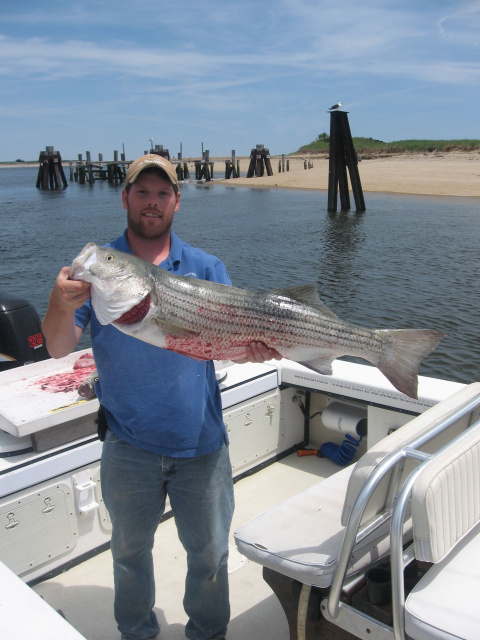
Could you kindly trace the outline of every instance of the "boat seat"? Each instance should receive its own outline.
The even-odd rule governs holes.
[[[13,638],[21,640],[29,638],[37,640],[85,640],[85,637],[70,625],[61,614],[50,607],[48,603],[0,561],[0,630],[2,638]]]
[[[411,494],[411,510],[414,533],[415,558],[434,564],[412,590],[405,603],[404,614],[405,631],[412,640],[478,640],[480,624],[480,610],[477,605],[480,587],[480,423],[476,424],[437,457],[424,465],[414,482]]]
[[[303,584],[323,588],[331,585],[343,544],[347,524],[358,496],[375,470],[393,452],[399,451],[464,405],[480,394],[480,383],[472,383],[429,409],[380,441],[364,454],[356,464],[345,468],[310,488],[245,523],[233,533],[239,551],[249,559]],[[390,471],[375,485],[361,517],[360,528],[364,533],[359,536],[352,552],[347,571],[347,576],[363,573],[369,565],[379,562],[390,553],[388,514],[392,511],[393,501],[403,480],[419,462],[410,461],[405,464],[403,475]],[[436,451],[447,442],[470,425],[471,415],[467,414],[455,421],[449,428],[422,447],[423,451]],[[412,537],[411,522],[407,521],[404,531],[405,540]]]

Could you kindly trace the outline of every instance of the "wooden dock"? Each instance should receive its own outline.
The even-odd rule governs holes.
[[[70,165],[70,181],[74,179],[80,184],[93,184],[98,180],[106,180],[110,184],[119,184],[125,182],[126,173],[131,161],[126,161],[123,153],[120,160],[118,158],[118,151],[114,151],[114,161],[103,162],[103,154],[99,154],[99,161],[92,161],[90,151],[86,151],[86,161],[83,160],[82,154],[78,154],[78,159],[74,166],[72,162]]]
[[[109,184],[121,184],[125,181],[128,168],[132,161],[126,161],[124,152],[118,159],[118,151],[114,151],[114,157],[113,161],[103,161],[103,154],[99,154],[99,158],[96,162],[91,159],[91,155],[88,150],[84,161],[82,154],[78,154],[78,160],[74,163],[70,161],[70,181],[74,180],[81,184],[93,184],[97,181],[108,181]],[[175,169],[179,181],[187,180],[190,178],[190,174],[187,162],[171,160],[168,150],[164,150],[161,145],[156,145],[155,149],[152,149],[144,154],[153,153],[169,159]],[[202,179],[203,176],[207,181],[213,178],[213,162],[207,162],[208,167],[205,167],[205,161],[196,161],[196,179]],[[197,162],[200,164],[197,168]]]

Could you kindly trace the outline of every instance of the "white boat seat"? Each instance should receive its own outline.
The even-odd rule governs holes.
[[[234,532],[235,541],[240,552],[251,560],[304,584],[324,588],[331,585],[344,538],[345,529],[353,506],[362,488],[375,468],[393,452],[400,450],[410,442],[480,393],[480,382],[465,387],[450,397],[431,408],[373,446],[357,463],[342,470],[318,484],[247,522]],[[354,547],[347,575],[352,575],[363,570],[372,563],[390,553],[389,522],[385,521]],[[375,488],[362,517],[361,524],[367,524],[391,509],[389,487],[391,474],[387,474]],[[438,450],[445,442],[468,427],[470,423],[470,414],[456,421],[450,429],[421,448],[429,452]],[[404,476],[416,465],[412,462],[406,465]],[[408,523],[405,530],[405,538],[412,537]]]
[[[478,526],[467,535],[443,561],[435,564],[412,590],[406,601],[405,610],[405,629],[408,636],[414,640],[478,640],[480,633],[480,613],[478,600],[480,592],[480,527]]]
[[[48,603],[0,561],[0,634],[2,638],[14,638],[20,640],[32,639],[39,640],[86,640],[83,636],[67,622],[61,614],[50,607]]]
[[[435,563],[413,589],[406,600],[404,617],[406,634],[414,640],[477,640],[480,632],[480,610],[477,602],[480,592],[480,425],[476,424],[422,469],[412,485],[411,510],[414,529],[415,556],[420,560]]]

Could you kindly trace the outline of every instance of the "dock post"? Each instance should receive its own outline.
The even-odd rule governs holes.
[[[86,151],[86,170],[88,173],[88,180],[89,184],[93,185],[95,181],[93,171],[93,166],[91,160],[91,156],[90,151]]]
[[[53,146],[47,146],[45,151],[41,151],[39,158],[39,169],[37,177],[36,187],[42,189],[47,189],[56,190],[65,189],[68,185],[63,169],[60,152],[55,152]]]
[[[336,212],[338,189],[340,190],[341,210],[347,212],[350,208],[350,203],[347,174],[348,167],[357,212],[362,212],[366,210],[358,169],[358,162],[351,135],[347,112],[337,111],[332,111],[330,123],[329,173],[328,184],[328,212]]]
[[[225,179],[230,179],[230,177],[236,178],[240,177],[240,160],[235,159],[235,153],[233,150],[231,159],[225,160]]]
[[[254,176],[260,177],[264,175],[265,169],[268,176],[272,176],[273,172],[270,159],[269,149],[264,148],[264,145],[256,145],[256,148],[251,150],[250,161],[249,167],[247,173],[247,178],[250,178]]]
[[[204,150],[206,151],[202,151],[202,160],[195,160],[195,179],[200,181],[203,177],[207,182],[212,180],[213,178],[214,162],[210,162],[209,154],[209,150]],[[203,148],[203,142],[202,145]]]
[[[151,153],[162,156],[168,160],[170,160],[170,157],[169,150],[163,148],[163,145],[157,144],[154,149],[153,149],[149,152]]]
[[[229,179],[230,177],[237,178],[239,177],[239,160],[236,164],[235,154],[235,150],[232,150],[231,155],[231,159],[225,161],[225,179]]]

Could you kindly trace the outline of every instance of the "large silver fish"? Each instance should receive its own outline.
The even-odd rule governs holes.
[[[444,335],[434,330],[375,330],[351,324],[340,319],[321,302],[313,284],[263,292],[246,290],[183,276],[177,276],[137,257],[109,248],[102,248],[90,242],[74,260],[69,272],[70,279],[91,282],[92,304],[100,324],[111,324],[123,332],[153,345],[195,358],[207,360],[239,359],[246,356],[247,346],[253,341],[260,341],[275,349],[284,357],[298,362],[324,375],[332,375],[331,363],[335,358],[345,355],[360,357],[375,365],[398,390],[412,397],[417,398],[418,370],[422,359],[434,349]]]

